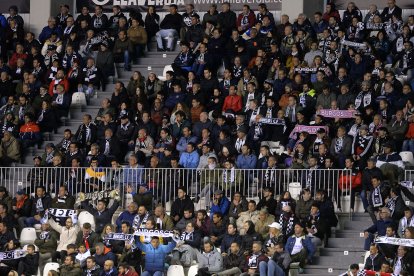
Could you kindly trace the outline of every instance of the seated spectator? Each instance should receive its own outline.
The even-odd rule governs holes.
[[[270,258],[268,262],[260,262],[259,264],[260,274],[267,275],[284,275],[288,274],[289,269],[291,262],[291,258],[289,254],[290,253],[285,252],[284,249],[284,244],[282,243],[278,243],[274,246],[273,250],[269,250],[269,254],[268,255]]]
[[[285,243],[286,239],[287,239],[283,234],[281,230],[282,230],[282,224],[281,226],[278,222],[274,222],[269,225],[268,224],[269,230],[269,234],[262,240],[264,240],[264,244],[267,248],[272,247],[279,243]]]
[[[132,225],[132,227],[134,231],[138,229],[139,228],[145,228],[145,226],[148,220],[151,219],[152,219],[152,217],[150,213],[146,208],[144,205],[139,205],[137,214],[136,215],[134,218]]]
[[[225,198],[223,191],[221,190],[216,190],[214,193],[214,197],[211,209],[210,210],[210,217],[212,218],[214,214],[215,213],[219,213],[224,216],[225,216],[228,214],[230,206],[230,202],[226,196]]]
[[[180,186],[177,191],[177,197],[174,201],[171,207],[171,214],[170,214],[174,222],[175,223],[176,223],[181,220],[182,217],[183,219],[185,209],[186,210],[190,210],[192,214],[193,212],[194,214],[194,205],[189,195],[187,195],[187,191],[185,187],[184,186]]]
[[[245,257],[241,248],[240,244],[236,242],[233,242],[230,247],[229,252],[224,252],[222,253],[223,259],[223,271],[216,273],[216,275],[229,275],[240,274],[242,273],[242,269],[246,266],[245,261],[246,263]]]
[[[252,249],[252,253],[248,256],[247,261],[243,270],[244,272],[240,275],[242,276],[255,275],[259,273],[259,266],[261,262],[267,262],[268,258],[263,254],[262,249],[262,243],[259,241],[257,241],[253,243]]]
[[[52,256],[56,250],[57,246],[58,236],[56,232],[51,228],[49,223],[47,222],[41,224],[41,231],[34,243],[39,249],[40,254],[39,255],[39,263],[40,271],[43,271],[43,269],[48,259],[52,258]]]
[[[368,257],[365,262],[364,267],[365,270],[370,270],[378,272],[381,270],[382,270],[382,266],[385,261],[386,263],[386,261],[383,255],[379,251],[378,246],[375,244],[371,244],[369,248],[370,255]]]
[[[130,40],[133,47],[135,56],[135,60],[136,60],[143,55],[145,47],[146,47],[148,39],[147,33],[144,27],[140,25],[140,20],[136,19],[137,18],[132,18],[131,23],[132,23],[130,27],[127,32],[128,40]]]
[[[44,214],[46,210],[50,208],[51,206],[51,200],[50,195],[46,194],[46,190],[44,186],[38,186],[37,188],[36,186],[36,191],[35,196],[32,201],[32,205],[30,217],[29,217],[25,219],[25,223],[26,227],[33,227],[34,224],[40,224],[40,221]]]
[[[381,236],[385,236],[386,234],[386,228],[389,226],[393,226],[394,224],[393,220],[391,218],[391,214],[389,209],[385,207],[384,207],[380,209],[379,216],[379,220],[376,221],[371,227],[367,228],[364,232],[365,242],[364,249],[366,250],[370,250],[370,245],[373,243],[375,234],[376,235]]]
[[[194,58],[195,58],[193,54],[190,50],[190,45],[187,41],[183,41],[181,42],[180,43],[181,51],[175,59],[172,65],[172,67],[177,76],[186,76],[187,72],[191,70],[194,62]]]
[[[220,248],[222,253],[228,253],[232,243],[235,242],[239,244],[241,244],[242,240],[241,236],[238,234],[237,227],[235,224],[230,223],[227,227],[227,233],[223,235],[223,236]]]
[[[17,273],[18,271],[18,275],[36,275],[38,271],[39,263],[39,253],[35,251],[35,247],[32,243],[27,246],[27,252],[26,256],[23,257],[19,263]]]
[[[96,264],[100,267],[103,268],[105,263],[109,260],[113,262],[114,263],[116,263],[117,259],[115,254],[113,252],[109,251],[107,251],[103,243],[97,243],[95,246],[95,253],[93,256],[95,259]]]
[[[320,215],[319,208],[319,204],[317,203],[313,203],[311,207],[310,214],[305,220],[307,233],[315,247],[322,245],[326,236],[327,229],[328,225],[325,218]]]
[[[301,221],[307,218],[311,209],[311,207],[314,201],[313,202],[311,191],[308,189],[303,189],[301,193],[301,195],[299,199],[296,203],[295,213],[297,218]]]
[[[230,205],[229,214],[228,216],[231,222],[235,223],[238,218],[240,213],[246,211],[248,206],[247,207],[248,204],[246,200],[242,195],[241,192],[235,192],[233,195],[233,197]]]
[[[6,222],[2,221],[1,223],[0,221],[0,246],[1,248],[5,248],[8,242],[12,240],[14,241],[15,239],[14,233],[12,231],[13,227],[9,228]]]
[[[28,113],[24,115],[24,123],[20,128],[19,136],[20,136],[22,147],[24,150],[37,144],[41,141],[41,134],[39,126],[34,122],[33,115],[29,113]]]
[[[226,231],[226,224],[224,220],[223,215],[220,214],[222,213],[215,213],[212,217],[209,231],[210,235],[209,237],[210,241],[212,241],[215,246],[219,246],[221,243],[222,238]]]
[[[311,263],[316,250],[310,238],[306,236],[304,227],[301,223],[296,223],[294,227],[294,235],[288,238],[285,246],[285,250],[291,255],[292,262],[299,262],[299,267],[303,269],[306,263]]]
[[[393,142],[388,142],[383,145],[384,153],[378,156],[377,159],[376,166],[381,169],[383,175],[391,182],[389,183],[394,183],[398,181],[398,176],[400,173],[405,167],[400,155],[394,151],[396,146],[391,143]]]
[[[95,246],[101,239],[99,235],[94,231],[93,232],[91,224],[87,222],[82,225],[82,231],[78,232],[75,245],[76,244],[80,245],[79,246],[79,250],[81,243],[84,247],[85,248],[85,252],[80,251],[83,256],[86,251],[90,252],[90,254],[94,254],[95,252]]]
[[[174,48],[174,42],[178,36],[181,26],[182,19],[181,15],[177,11],[177,5],[172,4],[174,5],[170,5],[169,10],[170,13],[166,15],[160,24],[160,30],[156,33],[157,47],[157,51],[172,51]],[[163,39],[167,37],[167,44],[165,48],[164,46]]]
[[[8,131],[4,131],[3,134],[3,138],[1,139],[0,146],[0,165],[4,167],[9,167],[13,162],[17,162],[19,161],[21,156],[20,149],[19,141],[14,137],[12,133]]]
[[[252,221],[248,221],[244,223],[243,228],[245,235],[241,236],[242,241],[241,243],[241,247],[245,250],[244,253],[245,255],[249,255],[254,242],[263,240],[261,236],[255,230],[255,226],[253,222]]]
[[[86,266],[83,270],[83,274],[98,275],[99,275],[102,273],[102,269],[96,262],[95,257],[91,256],[90,256],[86,258]]]
[[[255,224],[255,228],[256,232],[260,234],[262,237],[262,239],[265,239],[268,234],[269,230],[269,225],[275,222],[275,217],[273,214],[269,214],[269,213],[266,208],[264,208],[259,211],[259,217],[257,223]]]
[[[62,274],[67,275],[81,275],[82,273],[82,271],[79,265],[80,264],[75,263],[75,258],[72,256],[66,256],[62,264],[59,269]]]
[[[198,267],[198,275],[202,276],[203,275],[211,275],[212,273],[216,273],[222,270],[223,262],[223,261],[222,257],[218,251],[214,250],[214,246],[212,242],[208,241],[209,242],[204,242],[202,252],[197,251]]]
[[[185,267],[188,267],[192,265],[193,260],[195,260],[197,256],[196,255],[197,250],[201,247],[201,237],[200,232],[193,226],[195,226],[193,222],[189,222],[186,226],[184,231],[182,232],[180,241],[178,242],[177,247],[173,250],[171,263],[181,265]]]
[[[43,101],[42,104],[42,110],[41,110],[36,122],[39,126],[40,130],[42,133],[47,132],[53,132],[58,126],[58,121],[56,117],[57,117],[54,109],[52,109],[50,103],[47,101]]]
[[[182,232],[183,231],[185,230],[188,224],[188,223],[193,222],[194,218],[194,211],[191,209],[187,209],[189,210],[184,209],[184,213],[182,218],[176,223],[175,228]]]
[[[137,213],[138,205],[136,202],[132,202],[128,205],[127,210],[123,211],[118,217],[116,221],[117,231],[119,231],[121,230],[121,226],[123,222],[128,222],[131,226]]]

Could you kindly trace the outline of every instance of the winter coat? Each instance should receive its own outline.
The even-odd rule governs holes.
[[[60,233],[59,239],[59,243],[56,250],[57,251],[67,250],[67,245],[72,244],[76,242],[77,235],[80,230],[79,226],[75,224],[70,228],[69,229],[65,226],[62,226],[57,223],[52,219],[49,219],[49,223],[52,228],[59,233]]]
[[[176,241],[173,241],[165,245],[160,244],[157,248],[154,248],[151,243],[149,244],[143,244],[138,240],[136,244],[138,249],[140,249],[144,254],[145,252],[145,270],[147,271],[156,272],[154,271],[159,271],[163,272],[164,270],[164,265],[166,256],[174,249],[176,245]]]
[[[103,229],[106,224],[110,224],[112,219],[112,217],[119,205],[119,201],[115,200],[110,208],[106,208],[101,212],[98,211],[90,205],[85,205],[83,202],[84,209],[93,215],[95,219],[96,229],[96,233],[100,233],[105,229]]]

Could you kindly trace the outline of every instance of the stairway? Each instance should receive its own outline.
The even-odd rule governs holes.
[[[36,148],[29,148],[22,158],[22,163],[15,164],[16,167],[31,167],[33,164],[33,157],[37,155],[43,156],[44,150],[44,146],[48,143],[58,144],[63,137],[63,133],[65,129],[70,129],[74,135],[82,121],[82,116],[85,114],[90,114],[94,119],[99,109],[101,102],[104,98],[111,98],[114,88],[114,84],[109,82],[106,86],[105,91],[97,91],[95,96],[90,100],[90,104],[80,109],[71,109],[70,118],[65,121],[63,125],[58,128],[57,133],[50,133],[43,143],[41,144],[40,149]],[[176,47],[175,51],[169,52],[156,52],[156,44],[154,40],[151,44],[152,51],[146,52],[144,57],[139,58],[138,63],[131,66],[131,71],[125,71],[123,68],[123,63],[116,64],[117,76],[116,80],[122,81],[126,87],[134,71],[140,71],[143,76],[147,78],[149,72],[153,72],[158,76],[162,76],[165,65],[170,65],[178,54],[179,52],[179,46]]]
[[[339,218],[339,225],[337,230],[332,234],[332,238],[329,239],[328,245],[324,248],[320,248],[316,257],[314,257],[312,264],[305,267],[304,275],[321,276],[338,275],[346,271],[351,263],[363,263],[365,252],[363,249],[364,243],[364,238],[359,235],[372,224],[372,222],[368,214],[362,213],[354,213],[350,221],[349,214],[338,214]]]

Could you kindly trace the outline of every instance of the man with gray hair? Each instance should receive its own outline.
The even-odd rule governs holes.
[[[132,202],[128,205],[127,209],[120,214],[116,221],[117,231],[120,231],[122,223],[126,221],[130,223],[131,226],[137,213],[138,208],[138,204],[136,202]]]
[[[97,252],[93,255],[95,258],[97,266],[98,264],[100,267],[104,267],[105,263],[109,260],[110,262],[111,260],[114,265],[117,260],[117,259],[116,255],[112,252],[110,251],[105,253],[105,247],[103,243],[100,242],[95,245],[95,252]]]

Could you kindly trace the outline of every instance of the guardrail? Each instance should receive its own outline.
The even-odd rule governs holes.
[[[9,168],[0,168],[1,176],[0,185],[5,187],[13,195],[18,190],[24,189],[28,194],[34,194],[36,186],[45,186],[47,191],[53,196],[62,184],[67,186],[70,194],[77,195],[81,192],[90,193],[106,190],[120,189],[122,195],[129,193],[139,193],[140,187],[145,184],[153,195],[155,203],[166,203],[174,200],[177,196],[177,189],[180,185],[185,187],[190,198],[199,198],[199,208],[208,209],[213,192],[217,189],[222,189],[224,193],[230,200],[236,191],[241,192],[244,197],[258,201],[262,196],[262,187],[270,187],[273,191],[275,196],[280,195],[284,191],[289,191],[296,200],[303,187],[309,187],[313,193],[320,189],[326,190],[328,194],[336,203],[349,204],[349,197],[351,193],[351,170],[303,169],[256,169],[252,170],[232,169],[204,169],[200,170],[179,168],[110,168],[66,168],[58,167],[54,168],[34,167],[30,168],[22,167],[11,167]],[[345,210],[349,210],[349,206],[341,206]]]

